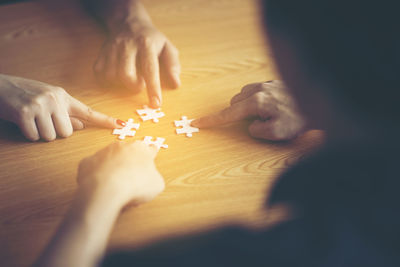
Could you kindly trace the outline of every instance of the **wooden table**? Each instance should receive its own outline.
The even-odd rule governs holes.
[[[110,248],[139,246],[152,241],[201,229],[207,229],[231,222],[256,225],[264,221],[265,217],[262,207],[269,188],[275,177],[312,149],[322,142],[322,134],[316,131],[310,132],[290,143],[270,143],[252,139],[247,132],[249,122],[245,121],[220,128],[204,130],[190,138],[176,135],[172,122],[183,114],[191,118],[204,115],[227,106],[231,97],[245,84],[277,78],[262,37],[258,14],[257,1],[229,0],[149,0],[144,3],[159,29],[167,35],[179,49],[183,71],[181,89],[163,91],[165,116],[157,125],[150,122],[142,123],[136,138],[142,138],[146,135],[165,137],[169,148],[160,152],[156,162],[167,183],[165,192],[152,202],[139,207],[125,210],[119,219],[110,239]],[[0,266],[26,266],[35,259],[66,212],[76,188],[76,170],[80,160],[117,139],[108,129],[90,128],[75,133],[72,137],[48,143],[44,142],[31,143],[26,141],[15,126],[6,122],[0,122]],[[35,2],[0,6],[0,72],[39,80],[64,87],[70,94],[97,110],[122,119],[138,118],[134,111],[146,102],[146,94],[132,95],[118,88],[105,90],[97,86],[92,71],[92,65],[101,46],[104,36],[93,20],[77,7],[58,4],[47,4]]]

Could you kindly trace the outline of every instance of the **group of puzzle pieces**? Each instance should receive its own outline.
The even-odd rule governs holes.
[[[181,120],[175,120],[174,123],[177,128],[176,131],[177,134],[184,134],[188,137],[192,137],[192,133],[199,132],[199,128],[193,127],[190,125],[193,119],[189,119],[185,116],[181,116]],[[127,136],[131,137],[135,136],[137,130],[139,129],[140,125],[139,123],[134,123],[134,119],[129,118],[124,127],[120,129],[114,129],[113,132],[114,135],[119,135],[119,139],[123,140]],[[155,123],[159,122],[159,118],[160,118],[166,115],[162,112],[161,112],[160,108],[154,109],[144,106],[144,108],[137,110],[138,115],[141,117],[142,121],[146,121],[151,120]],[[156,137],[155,141],[152,136],[145,136],[143,142],[149,145],[155,145],[158,149],[163,148],[168,148],[168,144],[164,144],[166,138]]]

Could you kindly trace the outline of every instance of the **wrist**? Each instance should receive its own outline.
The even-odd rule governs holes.
[[[154,26],[151,22],[139,20],[135,18],[131,19],[129,19],[118,21],[113,22],[111,27],[110,25],[109,27],[109,32],[111,36],[114,36],[122,33],[123,34],[137,34],[143,31],[143,29],[150,28],[154,28]]]
[[[78,206],[84,207],[89,210],[95,208],[99,206],[105,211],[109,213],[119,213],[122,208],[125,204],[125,202],[117,187],[110,185],[109,187],[108,185],[91,183],[92,184],[86,183],[88,184],[82,184],[78,189],[76,193],[76,201]]]
[[[106,20],[106,24],[108,29],[110,33],[113,33],[123,31],[129,31],[134,32],[141,28],[146,27],[153,27],[153,25],[150,17],[143,6],[140,2],[135,0],[125,2],[125,6],[116,6],[113,12],[108,17]]]

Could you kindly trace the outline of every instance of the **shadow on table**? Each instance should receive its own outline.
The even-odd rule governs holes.
[[[0,142],[3,141],[11,142],[16,143],[24,143],[29,142],[22,134],[18,126],[13,123],[5,121],[0,121]]]

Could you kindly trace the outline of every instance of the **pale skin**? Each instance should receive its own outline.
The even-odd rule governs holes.
[[[192,122],[193,126],[201,128],[208,128],[238,121],[249,118],[254,120],[249,127],[249,132],[252,137],[274,141],[281,141],[290,140],[302,133],[308,128],[305,120],[298,108],[294,100],[291,96],[287,88],[283,82],[275,80],[262,83],[255,83],[247,85],[242,88],[241,92],[234,96],[231,100],[230,106],[216,113],[197,119]]]
[[[178,51],[166,37],[153,25],[149,16],[140,1],[132,0],[105,0],[93,1],[87,0],[88,6],[106,26],[108,34],[94,66],[95,73],[102,85],[114,85],[123,86],[135,92],[139,92],[146,87],[150,105],[155,108],[161,106],[162,100],[161,87],[177,88],[180,84],[180,68]],[[93,110],[68,94],[63,88],[38,81],[8,75],[0,74],[0,118],[17,124],[26,138],[31,141],[52,141],[59,137],[63,138],[68,137],[76,130],[83,129],[88,124],[100,127],[111,128],[118,128],[124,125],[122,121]]]
[[[155,148],[147,147],[141,142],[136,142],[132,144],[120,143],[110,145],[96,154],[82,161],[79,169],[78,180],[80,185],[71,208],[47,248],[38,261],[37,266],[96,266],[102,258],[111,229],[121,209],[131,201],[137,204],[145,203],[159,194],[164,188],[164,182],[154,165],[154,158],[157,152]],[[278,68],[290,87],[290,93],[284,84],[278,81],[246,85],[240,93],[232,98],[230,107],[192,122],[193,126],[200,127],[211,127],[252,117],[254,121],[250,126],[249,131],[252,136],[271,140],[290,140],[310,127],[310,120],[315,128],[326,130],[329,143],[335,143],[339,140],[346,143],[350,140],[356,142],[366,134],[376,140],[376,136],[358,126],[357,121],[347,114],[341,113],[342,106],[329,98],[321,89],[321,84],[301,71],[304,69],[296,53],[296,46],[286,39],[279,36],[269,36]]]
[[[109,36],[103,46],[94,68],[97,75],[103,84],[123,84],[126,88],[136,91],[140,91],[146,86],[150,105],[155,108],[160,106],[162,102],[161,91],[161,83],[173,88],[180,86],[179,76],[181,69],[178,56],[178,51],[167,38],[154,27],[148,14],[140,2],[135,0],[121,0],[113,1],[113,7],[112,12],[105,12],[104,9],[110,6],[111,0],[96,1],[86,0],[89,4],[93,2],[92,6],[96,14],[105,21]],[[201,128],[211,127],[248,118],[256,118],[249,128],[250,133],[253,137],[277,141],[290,140],[305,131],[307,127],[306,123],[284,84],[278,80],[270,83],[258,83],[246,85],[241,92],[232,99],[231,106],[215,114],[193,121],[192,125]]]
[[[110,145],[91,156],[81,161],[77,178],[79,186],[75,198],[69,211],[46,249],[38,260],[35,265],[43,267],[97,266],[105,251],[108,237],[117,218],[122,208],[129,203],[136,205],[142,204],[151,200],[164,190],[165,185],[164,180],[155,167],[154,160],[158,152],[156,147],[147,145],[140,141],[132,143],[117,142]]]
[[[154,146],[147,146],[139,141],[132,143],[119,142],[112,144],[95,154],[81,161],[78,173],[78,181],[79,187],[71,207],[49,244],[37,261],[35,266],[50,266],[54,267],[73,266],[97,266],[101,260],[105,252],[108,237],[117,218],[122,208],[129,203],[133,203],[137,205],[145,203],[153,199],[164,190],[165,184],[162,177],[155,167],[154,160],[158,151]],[[241,92],[232,98],[230,107],[211,115],[193,121],[193,126],[206,128],[250,118],[255,119],[248,130],[253,137],[274,140],[287,140],[292,139],[307,129],[307,124],[285,86],[281,81],[250,84],[244,87]]]
[[[87,124],[108,128],[115,128],[120,127],[115,119],[102,113],[93,110],[78,100],[69,95],[63,88],[36,81],[13,76],[0,74],[0,119],[10,121],[18,125],[24,135],[28,140],[35,141],[41,139],[47,141],[52,141],[59,137],[68,137],[76,130],[84,129]]]
[[[78,176],[79,187],[72,205],[48,246],[38,260],[36,266],[62,267],[67,266],[97,266],[101,260],[105,252],[108,237],[117,218],[122,208],[129,203],[137,205],[150,201],[163,191],[165,186],[163,178],[157,170],[154,161],[158,150],[153,146],[148,146],[139,140],[133,143],[116,142],[101,150],[94,155],[82,160],[79,167]],[[275,140],[280,140],[293,138],[305,129],[305,123],[296,108],[283,83],[278,81],[251,84],[243,88],[242,92],[232,98],[231,107],[215,114],[196,120],[204,127],[210,127],[222,123],[228,123],[250,117],[257,118],[250,127],[250,132],[254,137]]]
[[[85,0],[89,8],[104,22],[107,32],[107,36],[99,55],[94,65],[94,70],[101,84],[107,86],[122,86],[134,92],[139,92],[146,88],[150,106],[154,108],[160,107],[162,103],[162,87],[175,88],[180,86],[180,77],[181,68],[177,49],[153,24],[150,17],[142,4],[137,0]]]

